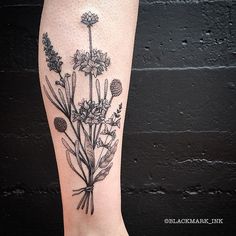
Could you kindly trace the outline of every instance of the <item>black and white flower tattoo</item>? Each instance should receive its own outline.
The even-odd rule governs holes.
[[[61,58],[55,50],[47,33],[43,34],[42,40],[48,68],[58,74],[58,80],[52,81],[45,75],[46,84],[43,87],[45,94],[52,104],[61,112],[61,116],[55,117],[54,122],[55,129],[63,135],[62,142],[65,148],[65,155],[69,166],[76,175],[83,180],[84,186],[78,189],[73,190],[72,196],[81,196],[76,209],[84,209],[87,215],[89,212],[92,216],[94,212],[94,200],[93,191],[96,183],[102,181],[107,177],[112,167],[115,154],[117,150],[119,141],[116,137],[116,131],[120,126],[122,102],[109,118],[107,112],[111,108],[112,100],[117,97],[122,93],[122,84],[120,80],[114,79],[109,83],[108,78],[100,82],[99,75],[101,75],[107,70],[110,65],[110,59],[107,54],[92,47],[92,29],[99,19],[97,15],[90,12],[85,12],[81,18],[81,22],[88,28],[89,47],[89,51],[80,50],[76,50],[72,60],[73,67],[71,73],[62,73],[62,67],[63,63]],[[76,101],[76,97],[77,75],[82,73],[85,79],[89,79],[88,98],[84,98],[80,101]],[[94,91],[97,96],[93,98]],[[72,130],[73,134],[67,130]],[[94,154],[99,152],[99,156]],[[101,83],[103,87],[101,91]]]

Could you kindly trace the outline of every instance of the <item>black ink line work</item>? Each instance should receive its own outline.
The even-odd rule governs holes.
[[[110,65],[110,58],[100,50],[93,48],[92,33],[92,28],[98,21],[98,16],[90,12],[85,12],[81,18],[81,22],[87,27],[89,42],[89,51],[76,50],[72,61],[73,65],[73,69],[72,73],[62,73],[62,66],[63,64],[62,59],[54,49],[47,32],[43,34],[42,40],[48,68],[58,74],[58,80],[54,81],[54,87],[47,76],[45,76],[46,83],[43,87],[45,93],[50,102],[64,115],[54,118],[54,125],[56,130],[63,134],[62,143],[66,150],[65,156],[70,167],[78,177],[82,179],[85,186],[74,190],[72,196],[81,196],[77,209],[85,209],[86,215],[89,211],[91,215],[94,213],[94,197],[93,192],[95,183],[104,180],[111,170],[113,163],[112,162],[118,146],[118,139],[116,139],[116,128],[120,128],[120,124],[122,107],[122,102],[116,111],[108,118],[107,113],[111,106],[113,99],[122,93],[122,86],[121,81],[117,79],[113,79],[109,85],[108,78],[100,83],[99,76],[107,70]],[[76,88],[78,82],[76,77],[79,72],[84,73],[85,78],[89,78],[89,98],[81,101],[76,101]],[[93,94],[97,94],[96,98],[93,98]],[[96,157],[95,152],[100,154]]]

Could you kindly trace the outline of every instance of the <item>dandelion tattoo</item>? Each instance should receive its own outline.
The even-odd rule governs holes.
[[[121,102],[116,111],[112,113],[111,117],[107,117],[107,113],[111,106],[113,99],[122,93],[122,85],[121,81],[117,79],[113,79],[109,85],[108,78],[100,82],[99,77],[107,70],[110,65],[110,58],[100,50],[93,48],[92,42],[92,27],[97,23],[99,19],[97,15],[90,12],[85,12],[81,18],[81,22],[88,28],[89,47],[89,51],[76,50],[72,60],[73,64],[73,69],[72,73],[62,73],[62,67],[63,63],[61,58],[55,50],[47,33],[43,33],[42,41],[46,58],[48,69],[58,74],[58,80],[54,81],[55,86],[52,86],[52,82],[45,76],[46,85],[42,86],[47,97],[50,101],[63,115],[54,118],[54,126],[56,130],[62,134],[62,143],[66,149],[65,154],[68,164],[71,169],[84,183],[84,187],[72,190],[72,196],[81,196],[76,209],[84,209],[87,215],[89,212],[92,216],[94,212],[94,200],[93,191],[96,183],[102,181],[108,176],[113,164],[113,159],[117,150],[119,140],[116,137],[116,131],[120,126],[122,104]],[[85,98],[80,101],[75,101],[75,97],[77,82],[76,76],[81,72],[84,74],[84,79],[89,79],[89,98]],[[66,133],[69,126],[74,134]],[[93,98],[93,90],[97,94],[97,98]],[[103,94],[101,91],[101,82],[103,85]],[[100,154],[97,157],[95,151]]]

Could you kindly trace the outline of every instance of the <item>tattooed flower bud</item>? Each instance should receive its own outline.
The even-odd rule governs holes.
[[[55,71],[56,73],[60,73],[61,72],[61,68],[63,63],[61,60],[62,58],[58,55],[58,51],[57,53],[53,48],[53,44],[52,46],[49,36],[48,38],[48,33],[44,33],[43,36],[42,42],[44,46],[44,49],[46,57],[47,64],[49,69]]]
[[[122,92],[122,86],[121,81],[117,79],[113,79],[110,85],[110,88],[112,96],[115,97],[119,96]]]
[[[57,131],[60,132],[65,132],[67,128],[67,124],[64,118],[58,117],[57,116],[54,120],[54,125]]]
[[[81,18],[81,22],[88,26],[89,27],[90,27],[97,22],[98,22],[98,16],[96,14],[92,13],[90,11],[85,13],[84,13]]]

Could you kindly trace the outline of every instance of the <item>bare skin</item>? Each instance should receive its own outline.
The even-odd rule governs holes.
[[[39,62],[40,80],[44,102],[54,146],[58,166],[63,206],[64,230],[64,236],[100,236],[128,236],[123,220],[121,210],[120,171],[121,160],[122,139],[129,85],[135,32],[138,8],[138,0],[124,1],[114,0],[108,1],[96,0],[45,0],[39,36]]]

